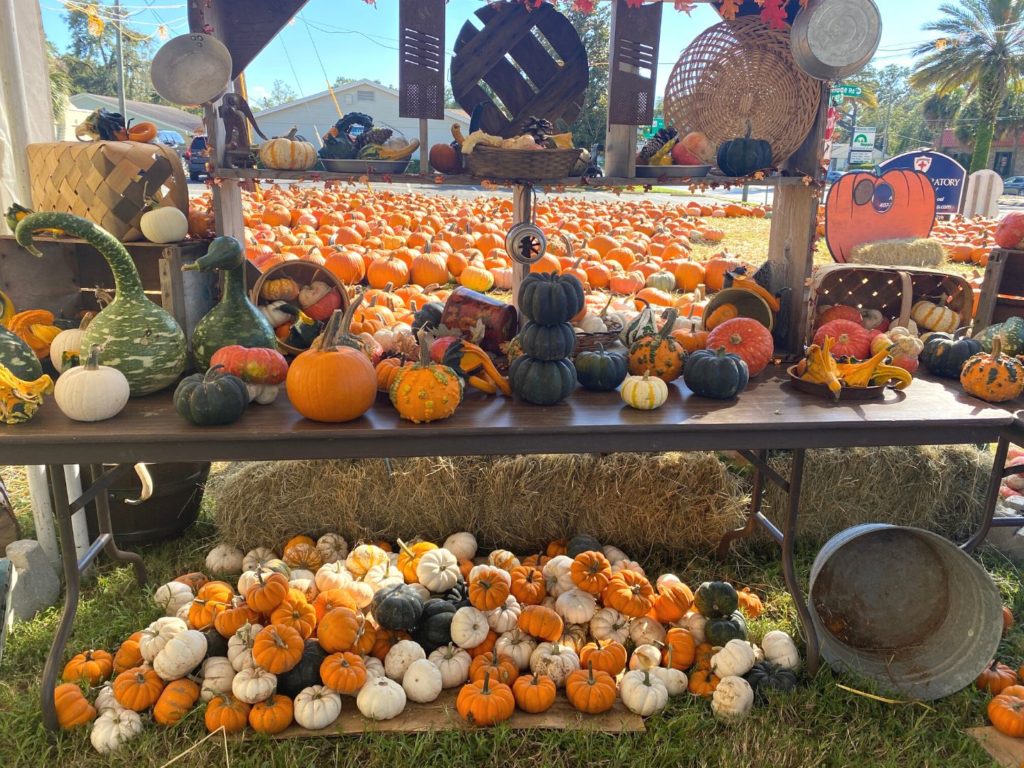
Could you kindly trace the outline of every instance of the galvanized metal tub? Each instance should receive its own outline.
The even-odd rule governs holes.
[[[913,699],[934,700],[951,694],[970,684],[993,658],[1002,635],[1001,596],[985,569],[947,539],[922,529],[878,524],[851,527],[826,542],[815,559],[810,576],[809,607],[824,658],[834,669],[851,671],[871,678],[891,691]]]

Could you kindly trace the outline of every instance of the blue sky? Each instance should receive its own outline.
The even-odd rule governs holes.
[[[398,11],[397,0],[379,0],[376,8],[357,0],[310,0],[300,15],[252,62],[246,74],[251,99],[265,94],[276,79],[283,80],[302,96],[325,90],[324,69],[331,80],[340,75],[353,79],[366,77],[397,85],[398,71],[396,34]],[[932,0],[876,0],[883,14],[883,34],[876,64],[909,63],[909,48],[931,37],[920,30],[923,22],[935,17],[936,3]],[[669,4],[664,12],[657,91],[662,92],[677,56],[697,34],[720,19],[709,6],[699,5],[691,17],[673,10]],[[155,36],[162,25],[168,29],[171,36],[187,32],[186,0],[123,0],[122,5],[133,14],[132,23],[142,32]],[[62,50],[67,44],[62,0],[40,0],[46,34]],[[449,0],[447,14],[447,38],[449,50],[464,21],[481,5],[482,0]],[[101,5],[113,6],[112,0],[94,0]]]

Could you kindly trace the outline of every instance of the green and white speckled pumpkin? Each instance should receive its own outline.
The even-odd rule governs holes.
[[[44,229],[59,229],[71,236],[82,238],[95,247],[106,260],[114,276],[116,294],[114,300],[96,315],[88,327],[81,347],[88,350],[94,345],[102,346],[104,363],[121,371],[127,377],[132,397],[151,394],[167,387],[178,379],[186,364],[186,345],[184,333],[171,315],[146,297],[137,269],[125,248],[113,235],[86,219],[66,213],[42,212],[28,215],[17,225],[16,240],[36,257],[42,254],[33,246],[33,233]]]
[[[208,369],[213,354],[223,347],[237,345],[249,348],[259,347],[277,349],[277,341],[274,331],[266,317],[247,297],[245,287],[245,255],[241,243],[234,238],[223,236],[213,240],[206,254],[191,264],[182,265],[183,271],[203,271],[218,270],[224,273],[221,301],[201,319],[194,329],[191,340],[193,357],[199,370]]]

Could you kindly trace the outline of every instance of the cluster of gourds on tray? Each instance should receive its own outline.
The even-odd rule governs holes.
[[[279,733],[294,723],[311,731],[329,728],[351,702],[366,719],[385,720],[400,716],[409,703],[432,703],[447,689],[457,689],[456,715],[480,727],[510,719],[515,711],[541,714],[563,694],[571,707],[585,714],[601,714],[620,702],[629,711],[646,717],[661,711],[672,697],[687,694],[708,699],[716,716],[727,721],[746,716],[758,696],[795,689],[801,657],[791,637],[777,629],[766,633],[758,646],[748,640],[747,622],[763,611],[759,596],[721,581],[704,582],[694,591],[671,572],[650,581],[641,566],[620,550],[584,535],[549,543],[544,553],[522,556],[498,548],[483,556],[472,533],[458,532],[439,545],[427,541],[363,543],[352,548],[336,533],[291,538],[278,553],[262,546],[247,553],[225,543],[208,552],[204,573],[188,573],[155,589],[153,600],[163,615],[128,638],[113,653],[98,648],[82,651],[69,660],[55,695],[59,722],[65,729],[92,724],[91,741],[100,752],[111,752],[143,730],[143,718],[171,727],[203,703],[206,729]],[[235,584],[220,579],[240,573]]]

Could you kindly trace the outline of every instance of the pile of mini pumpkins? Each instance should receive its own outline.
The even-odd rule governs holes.
[[[987,704],[987,715],[994,728],[1001,733],[1016,738],[1024,738],[1024,685],[1019,684],[1024,676],[1024,665],[1018,670],[994,658],[974,682],[978,689],[993,696]],[[1005,604],[1002,609],[1004,634],[1014,626],[1014,617],[1012,612]]]
[[[620,703],[638,716],[654,715],[675,695],[709,698],[714,715],[728,721],[747,715],[758,696],[794,689],[801,658],[791,637],[777,629],[765,634],[759,646],[748,641],[747,621],[763,611],[758,595],[723,582],[705,582],[694,591],[670,572],[653,581],[625,553],[585,535],[549,543],[544,553],[521,557],[500,548],[480,557],[474,535],[459,531],[439,546],[431,542],[363,543],[350,549],[341,535],[295,536],[278,553],[260,547],[245,554],[228,544],[215,547],[206,557],[205,570],[222,577],[240,573],[234,583],[191,572],[157,588],[152,599],[164,615],[125,640],[115,652],[86,649],[68,662],[55,696],[59,722],[65,729],[92,724],[91,741],[100,752],[109,753],[142,731],[144,720],[171,727],[200,705],[208,731],[280,733],[294,723],[311,731],[328,728],[351,703],[366,719],[383,720],[400,716],[409,702],[427,704],[451,688],[458,716],[481,727],[510,719],[515,711],[538,713],[548,710],[560,694],[580,713],[599,714]]]

